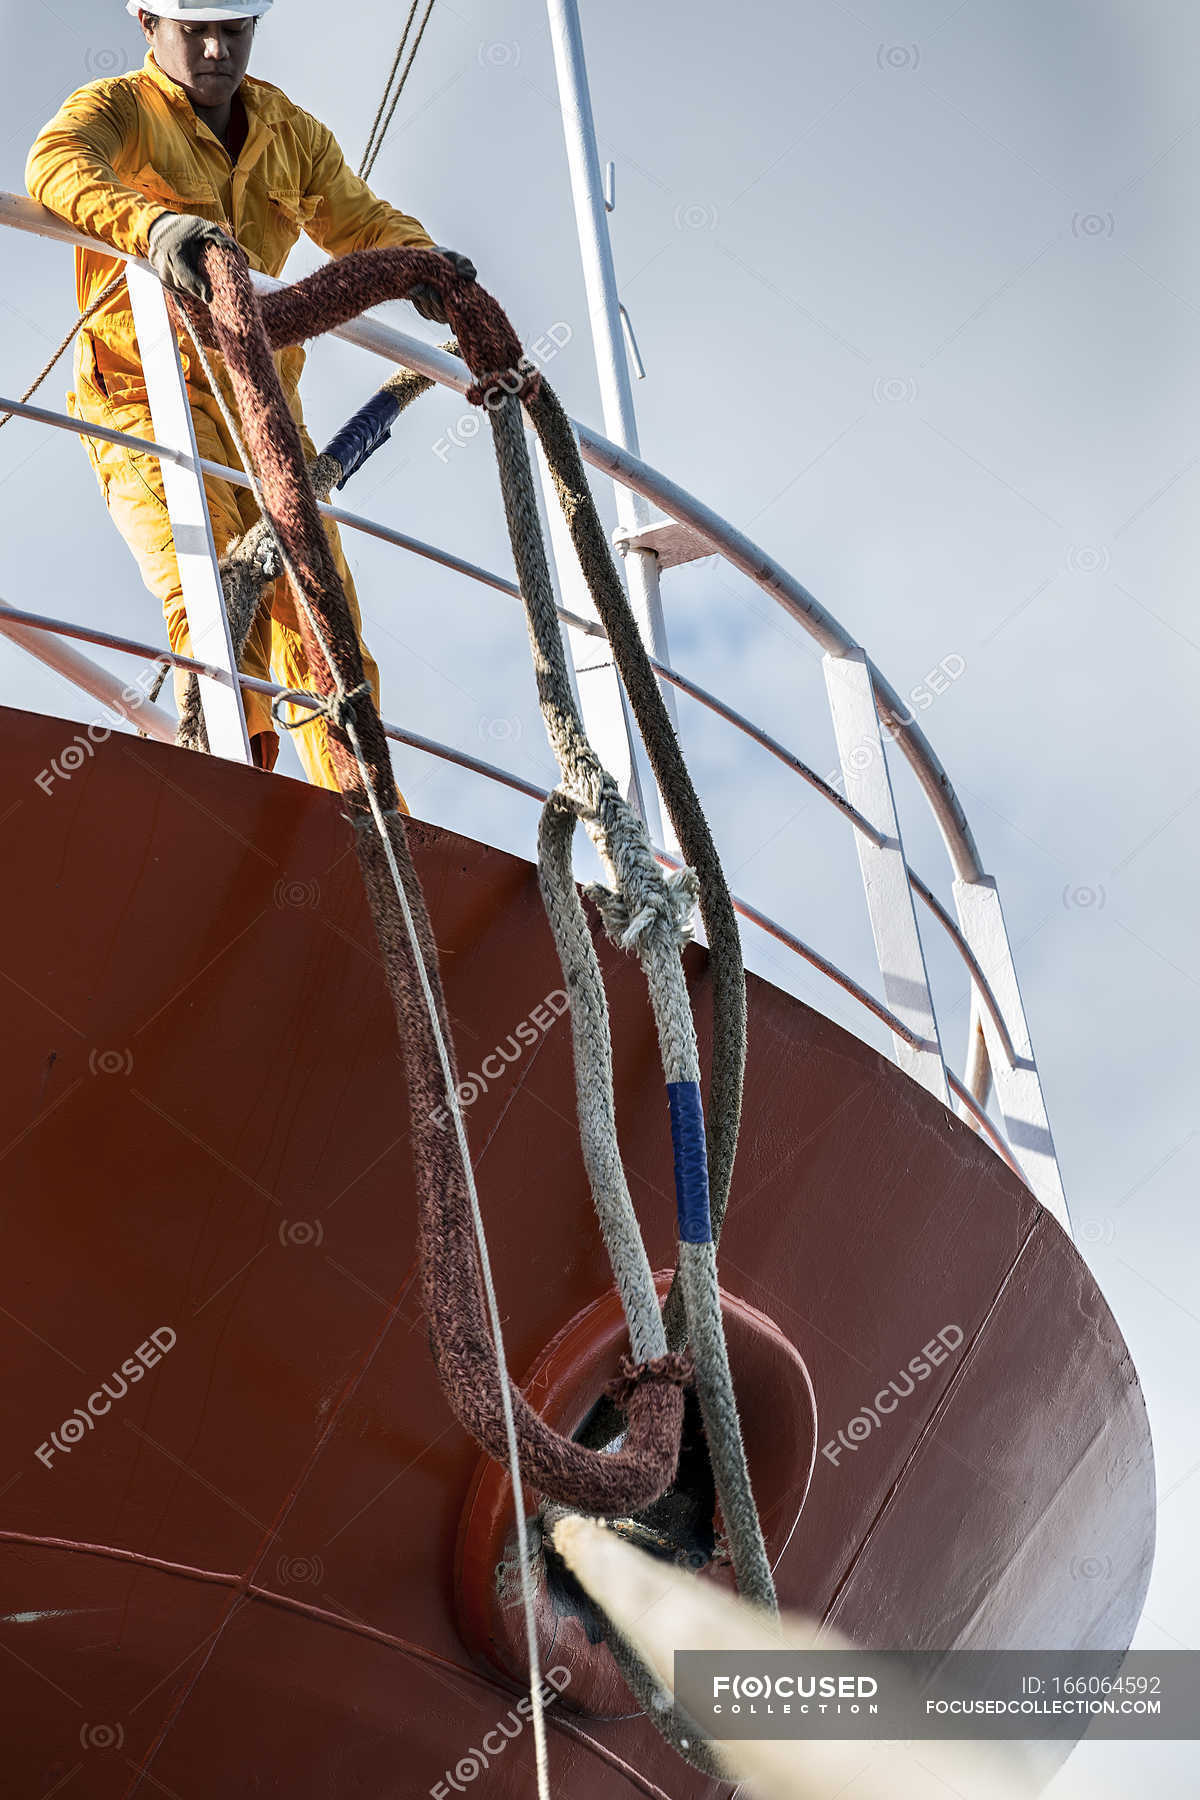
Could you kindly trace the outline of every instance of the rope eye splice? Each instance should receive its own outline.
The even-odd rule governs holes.
[[[672,734],[620,582],[560,407],[537,372],[523,372],[521,346],[500,307],[476,282],[445,282],[445,259],[426,251],[367,251],[341,258],[258,303],[244,256],[232,245],[206,250],[212,310],[183,301],[197,346],[221,350],[251,451],[217,383],[212,382],[296,599],[309,660],[334,723],[331,746],[395,1003],[407,1071],[419,1193],[422,1287],[438,1373],[453,1412],[489,1454],[508,1461],[512,1477],[531,1677],[539,1666],[523,1496],[526,1479],[545,1498],[595,1515],[636,1515],[671,1486],[679,1457],[686,1382],[691,1366],[739,1589],[761,1605],[774,1606],[773,1585],[750,1488],[724,1340],[711,1227],[697,1045],[681,958],[698,887],[720,1003],[712,1082],[725,1096],[714,1114],[723,1145],[716,1199],[723,1209],[740,1102],[745,999],[736,922],[708,829]],[[457,1076],[432,929],[397,804],[390,760],[304,458],[270,352],[333,327],[425,280],[438,285],[494,431],[503,497],[536,661],[540,703],[562,777],[538,825],[539,876],[569,995],[585,1165],[629,1326],[631,1361],[617,1395],[628,1410],[624,1442],[610,1454],[558,1435],[531,1409],[506,1372],[498,1307],[457,1089]],[[693,1356],[679,1361],[666,1340],[671,1306],[661,1310],[617,1148],[607,1005],[595,948],[572,871],[571,843],[578,818],[600,844],[614,883],[597,904],[646,969],[672,1111],[680,1230],[678,1277]],[[641,826],[588,742],[570,690],[521,418],[522,402],[542,435],[571,532],[584,534],[581,557],[691,870],[665,879]],[[612,1629],[611,1652],[640,1703],[680,1754],[711,1773],[710,1758],[684,1720],[655,1706],[656,1683]],[[432,1122],[447,1101],[456,1129],[442,1132]]]

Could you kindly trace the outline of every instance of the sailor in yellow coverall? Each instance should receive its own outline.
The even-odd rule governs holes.
[[[26,182],[30,195],[77,229],[152,262],[166,282],[209,298],[198,254],[216,226],[237,240],[252,268],[277,277],[302,230],[335,257],[368,247],[436,247],[418,221],[388,205],[348,168],[330,130],[276,87],[245,75],[257,22],[273,0],[163,0],[155,14],[128,0],[127,10],[138,15],[149,46],[142,69],[89,83],[69,96],[38,136],[27,159]],[[109,511],[163,609],[172,650],[189,653],[188,627],[158,461],[153,455],[83,439]],[[123,281],[78,335],[71,415],[148,439],[154,436],[127,286]],[[296,688],[312,687],[292,596],[284,576],[267,591],[242,658],[244,671]],[[237,468],[241,464],[203,370],[180,337],[181,355],[200,456]],[[205,485],[218,554],[259,516],[251,491],[206,476]],[[295,740],[309,781],[336,789],[325,720],[319,717],[296,732]],[[83,312],[122,268],[121,261],[81,246],[75,252],[77,303]],[[248,729],[257,766],[272,768],[279,749],[267,698],[244,689]],[[316,448],[304,427],[297,390],[306,352],[293,346],[274,355],[283,388],[310,460]],[[324,521],[356,627],[362,630],[356,592],[335,525]],[[445,319],[436,290],[424,287],[411,296],[424,317]],[[364,666],[379,703],[379,670],[364,646]],[[476,273],[468,258],[444,251],[468,280]],[[233,398],[222,360],[209,353],[228,400]]]

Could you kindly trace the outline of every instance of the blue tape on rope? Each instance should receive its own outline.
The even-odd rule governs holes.
[[[702,1244],[711,1241],[708,1172],[704,1121],[699,1084],[691,1082],[667,1083],[673,1150],[679,1239],[684,1242]]]
[[[390,435],[390,428],[400,412],[400,404],[393,394],[380,390],[342,427],[326,447],[324,453],[338,462],[344,472],[336,485],[340,490],[347,480]]]

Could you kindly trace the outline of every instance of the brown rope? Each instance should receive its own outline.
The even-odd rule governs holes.
[[[686,864],[696,871],[713,988],[713,1049],[706,1120],[712,1238],[718,1240],[728,1201],[739,1133],[747,1039],[745,976],[740,935],[732,898],[711,833],[656,679],[616,572],[605,533],[594,504],[571,423],[555,393],[543,382],[526,402],[527,411],[542,444],[574,546],[627,693]],[[663,1309],[669,1345],[676,1346],[685,1340],[686,1324],[677,1274]]]
[[[501,371],[514,392],[536,394],[540,377],[523,368],[519,341],[496,301],[475,283],[462,283],[434,251],[388,250],[353,253],[258,304],[245,257],[236,246],[210,245],[204,256],[213,295],[211,316],[195,302],[183,302],[191,326],[224,357],[267,511],[307,603],[297,609],[315,691],[331,704],[329,738],[335,773],[356,828],[356,844],[395,1008],[408,1079],[419,1203],[419,1240],[423,1295],[436,1367],[449,1403],[464,1427],[497,1459],[507,1453],[503,1414],[464,1173],[455,1138],[434,1124],[445,1097],[436,1041],[415,961],[356,756],[339,712],[349,694],[367,780],[383,814],[447,1045],[451,1040],[431,923],[411,857],[382,726],[365,682],[361,652],[307,473],[299,433],[280,386],[271,350],[309,338],[386,299],[402,299],[418,281],[436,284],[483,398]],[[523,1472],[540,1492],[589,1512],[637,1513],[666,1491],[676,1472],[690,1357],[670,1355],[646,1366],[625,1400],[629,1428],[620,1451],[604,1455],[553,1432],[509,1383]],[[336,680],[306,614],[309,607],[336,666]]]
[[[52,370],[70,345],[80,329],[95,313],[125,279],[124,269],[114,278],[79,317],[34,381],[20,397],[22,403],[27,402]],[[7,424],[15,415],[10,411],[0,416],[0,428]]]

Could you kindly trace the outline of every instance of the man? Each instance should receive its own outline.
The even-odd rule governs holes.
[[[163,282],[209,300],[200,254],[215,235],[234,237],[253,268],[277,277],[302,230],[335,257],[370,247],[436,247],[419,222],[379,199],[347,166],[330,130],[271,85],[246,75],[257,24],[273,0],[162,0],[154,14],[129,0],[149,46],[142,69],[89,83],[72,94],[38,136],[29,154],[25,180],[31,196],[81,231],[150,261]],[[137,562],[145,584],[162,602],[171,649],[187,654],[190,640],[158,460],[96,440],[83,439],[109,510]],[[127,287],[123,280],[78,335],[74,392],[66,397],[72,416],[146,438],[154,437]],[[312,687],[292,595],[284,576],[268,590],[246,645],[243,670],[298,689]],[[183,336],[179,343],[200,455],[233,468],[240,465],[216,398]],[[258,512],[249,490],[206,477],[205,483],[217,552],[254,522]],[[321,717],[296,732],[296,744],[310,782],[336,789],[326,721]],[[121,262],[91,247],[76,249],[77,301],[84,311],[121,270]],[[279,749],[266,697],[245,691],[247,723],[257,766],[272,769]],[[303,424],[297,389],[306,352],[294,346],[274,356],[281,382],[310,460],[316,449]],[[361,629],[357,597],[334,522],[325,524],[356,627]],[[436,291],[425,285],[410,296],[424,317],[445,320]],[[463,279],[476,275],[468,258],[443,249]],[[364,646],[365,671],[379,702],[378,669]],[[233,395],[220,357],[209,356],[229,400]]]

